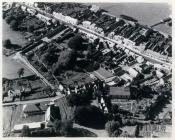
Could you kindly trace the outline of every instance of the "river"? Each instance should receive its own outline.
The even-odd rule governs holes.
[[[150,26],[158,22],[163,19],[168,17],[172,14],[171,12],[172,8],[166,3],[95,3],[95,5],[97,5],[106,10],[111,14],[116,16],[117,17],[118,17],[123,14],[126,15],[130,16],[138,20],[139,23]],[[167,34],[171,34],[172,33],[172,29],[166,25],[162,24],[155,27],[155,29],[165,33]]]

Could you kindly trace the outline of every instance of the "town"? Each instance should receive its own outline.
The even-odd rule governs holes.
[[[3,91],[2,99],[3,111],[3,136],[6,137],[170,137],[172,126],[172,54],[172,36],[152,28],[162,23],[171,28],[171,17],[166,18],[151,27],[140,24],[138,20],[132,17],[126,15],[114,16],[107,11],[94,4],[72,3],[21,2],[3,2],[3,22],[10,28],[11,32],[19,33],[26,42],[21,46],[9,38],[3,39],[3,56],[9,58],[23,66],[16,73],[16,77],[13,78],[3,77],[2,81]]]

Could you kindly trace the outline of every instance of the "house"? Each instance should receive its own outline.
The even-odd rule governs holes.
[[[36,17],[38,18],[49,25],[52,24],[50,22],[51,20],[52,19],[48,17],[41,14],[37,14]]]
[[[161,78],[165,75],[163,73],[158,70],[156,70],[156,76],[159,78]]]
[[[90,9],[91,11],[95,12],[99,11],[100,7],[95,5],[92,5]]]
[[[130,91],[128,87],[110,87],[110,90],[109,95],[110,95],[112,99],[129,99],[130,97]]]
[[[91,22],[89,21],[83,21],[82,23],[84,27],[89,28],[91,24]]]
[[[44,126],[45,127],[47,127],[47,125],[49,122],[53,122],[56,119],[61,119],[61,117],[59,107],[54,105],[50,104],[51,103],[47,101],[45,102],[33,104],[26,104],[22,105],[22,109],[21,112],[20,117],[14,126],[13,130],[11,131],[16,132],[20,132],[22,129],[24,125],[28,125],[30,130],[39,129]]]
[[[127,70],[132,77],[136,77],[139,73],[133,68],[129,67]]]
[[[53,12],[53,16],[58,19],[64,21],[65,21],[65,16],[61,13]]]
[[[94,75],[99,79],[106,82],[107,83],[113,81],[114,78],[115,80],[116,75],[115,77],[112,73],[101,67],[99,69],[93,72],[93,76]]]
[[[22,5],[21,8],[24,12],[25,11],[27,10],[27,7]]]
[[[129,81],[127,80],[132,81],[133,79],[134,78],[130,75],[126,73],[124,73],[124,74],[120,76],[120,78],[126,81]]]
[[[36,14],[36,10],[28,8],[27,7],[27,12],[31,14],[31,15],[35,15]]]
[[[78,20],[69,16],[65,16],[65,20],[66,22],[71,24],[76,25],[78,24]]]

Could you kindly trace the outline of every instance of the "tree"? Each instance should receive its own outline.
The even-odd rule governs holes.
[[[48,65],[52,65],[58,61],[58,54],[57,56],[56,52],[54,48],[54,52],[51,52],[51,49],[49,49],[48,52],[44,53],[41,58],[42,62],[46,63]]]
[[[21,136],[24,137],[30,137],[31,133],[29,127],[30,126],[24,125],[21,132]]]
[[[33,25],[29,25],[27,28],[28,33],[29,32],[33,32],[34,30],[34,26]]]
[[[69,48],[77,50],[82,50],[83,49],[82,46],[82,42],[84,41],[80,34],[78,34],[76,35],[69,40],[68,45]]]
[[[71,107],[79,105],[79,99],[78,94],[75,94],[71,93],[73,94],[69,94],[66,98],[69,106],[73,106]]]
[[[117,137],[121,135],[122,134],[122,130],[118,129],[116,129],[111,135],[111,137]]]
[[[140,131],[139,125],[136,126],[135,135],[137,137],[139,137],[139,133]]]
[[[3,46],[8,49],[11,47],[11,43],[12,44],[10,39],[6,39],[3,43]]]
[[[12,17],[14,16],[8,16],[6,17],[6,21],[9,25],[10,23],[14,18]]]
[[[69,95],[68,94],[67,99],[69,106],[73,106],[71,107],[75,106],[88,105],[91,103],[92,98],[92,94],[88,93],[90,94],[86,93],[76,94],[73,93]]]
[[[59,72],[59,71],[71,69],[75,66],[76,58],[77,57],[75,51],[71,50],[65,50],[64,52],[63,50],[59,57],[57,63],[54,65],[53,70],[54,74],[56,74],[56,76]]]
[[[113,114],[114,114],[118,113],[119,107],[117,104],[113,104],[111,110]]]
[[[56,119],[53,124],[53,128],[55,133],[57,134],[57,136],[61,135],[60,132],[61,125],[61,121],[57,119]]]
[[[59,120],[55,120],[53,126],[54,130],[58,137],[59,136],[70,136],[73,128],[73,124],[72,121],[68,120],[63,121]]]
[[[105,129],[108,133],[110,137],[114,131],[118,129],[119,129],[120,125],[120,123],[116,121],[115,121],[111,120],[113,121],[108,121],[105,125]]]
[[[11,26],[12,30],[17,30],[18,28],[18,24],[16,20],[12,20],[10,23],[10,28]]]
[[[74,114],[74,118],[75,122],[81,125],[87,126],[88,127],[99,128],[103,128],[105,123],[105,118],[104,114],[100,109],[95,106],[91,105],[87,105],[89,106],[80,106],[76,107]]]
[[[71,136],[72,128],[73,130],[73,125],[72,121],[66,120],[67,121],[63,121],[61,124],[61,128],[60,131],[61,135],[66,136]]]
[[[19,78],[24,75],[24,68],[20,68],[17,73],[19,77]]]
[[[7,18],[6,17],[6,12],[3,12],[3,19]]]

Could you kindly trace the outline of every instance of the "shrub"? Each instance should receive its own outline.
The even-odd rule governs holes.
[[[17,30],[18,28],[18,24],[16,20],[12,20],[10,23],[10,28],[11,26],[12,30]]]
[[[57,120],[55,120],[53,125],[54,131],[57,135],[58,136],[70,136],[72,132],[73,128],[73,124],[72,121],[68,120],[63,121]]]
[[[14,18],[11,16],[7,16],[6,19],[6,23],[10,24],[10,23]]]
[[[30,126],[24,125],[21,132],[21,137],[30,137],[31,135],[31,133],[29,127]]]
[[[116,129],[111,135],[111,137],[117,137],[121,135],[122,134],[122,130],[118,129]]]
[[[11,47],[11,43],[12,44],[10,39],[6,39],[3,43],[3,46],[8,49]]]
[[[70,39],[68,43],[68,47],[70,47],[72,49],[78,50],[82,50],[83,48],[82,47],[83,37],[82,39],[81,35],[78,34],[76,35]]]
[[[36,130],[31,132],[31,136],[34,137],[51,137],[56,136],[56,135],[53,129],[52,128],[48,128],[46,129]]]
[[[114,132],[115,131],[119,129],[120,125],[120,123],[116,121],[112,120],[113,121],[108,121],[105,125],[105,129],[108,133],[110,137]]]

